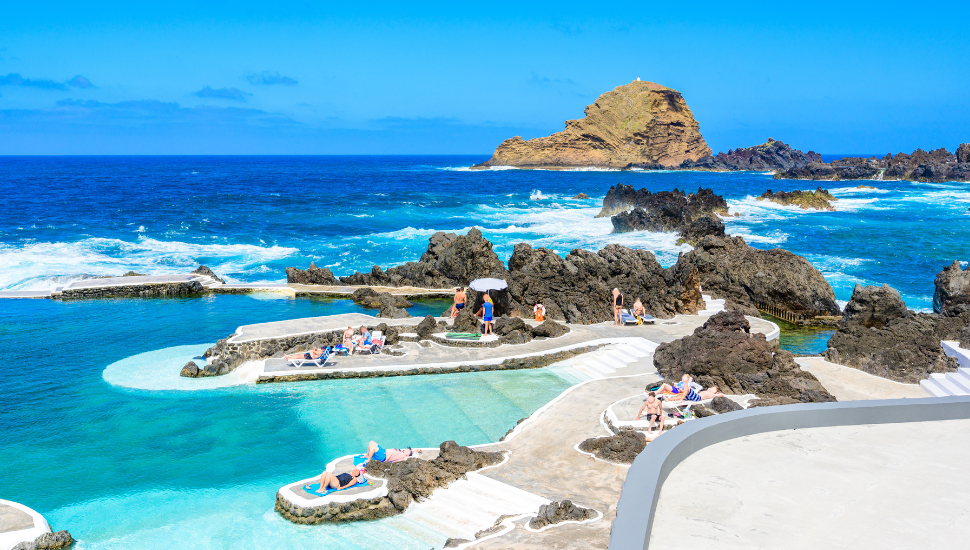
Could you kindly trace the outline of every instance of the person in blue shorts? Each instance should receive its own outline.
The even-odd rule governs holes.
[[[411,457],[416,453],[420,453],[420,450],[415,451],[409,447],[406,449],[385,449],[374,441],[369,441],[367,454],[361,455],[364,459],[364,463],[372,459],[382,462],[399,462]]]
[[[484,293],[483,299],[483,303],[482,307],[476,315],[481,315],[483,320],[484,326],[483,335],[493,334],[492,329],[493,313],[494,305],[487,291]]]

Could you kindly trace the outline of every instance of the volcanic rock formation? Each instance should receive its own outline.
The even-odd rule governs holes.
[[[839,329],[829,340],[825,358],[832,362],[856,368],[869,373],[905,383],[915,384],[932,373],[940,373],[956,370],[956,360],[944,354],[940,340],[959,340],[962,330],[970,319],[970,310],[959,316],[946,316],[938,314],[914,313],[906,308],[897,291],[888,286],[878,287],[856,285]]]
[[[695,249],[681,256],[675,267],[690,264],[698,270],[702,288],[714,298],[725,298],[727,309],[736,309],[757,317],[759,303],[781,308],[808,318],[820,315],[836,316],[840,313],[832,287],[818,271],[804,258],[782,249],[763,250],[752,248],[740,237],[723,237],[708,236],[700,240]]]
[[[711,151],[699,131],[699,125],[679,92],[651,82],[637,80],[605,93],[585,109],[585,118],[567,121],[565,130],[549,136],[525,141],[517,136],[506,140],[500,144],[491,158],[475,168],[486,168],[490,166],[545,167],[604,167],[624,169],[634,167],[656,168],[674,166],[710,155]]]
[[[970,309],[970,268],[962,269],[958,260],[954,262],[936,275],[933,303],[934,312],[946,315],[958,314]]]
[[[577,506],[569,500],[564,500],[560,502],[556,501],[541,506],[536,517],[529,521],[529,527],[533,529],[540,529],[546,526],[560,523],[566,521],[582,522],[591,519],[594,515],[593,510],[588,509]]]
[[[899,153],[895,156],[888,154],[882,158],[842,158],[829,163],[817,162],[792,168],[775,174],[775,179],[847,180],[870,179],[886,179],[931,182],[958,181],[970,181],[970,144],[964,143],[958,147],[956,154],[952,154],[942,148],[928,152],[918,149],[911,154]]]
[[[810,191],[794,190],[796,191],[774,193],[769,189],[756,199],[760,201],[766,200],[784,205],[793,205],[798,206],[803,209],[809,209],[835,211],[830,201],[838,200],[826,190],[818,187],[814,192]]]
[[[803,402],[823,402],[836,400],[811,373],[801,370],[789,352],[773,349],[762,334],[750,334],[747,322],[740,313],[724,311],[714,315],[701,327],[682,339],[660,345],[655,352],[654,361],[659,373],[669,380],[680,380],[683,374],[689,374],[699,383],[706,387],[716,386],[724,393],[736,394],[755,393],[759,398],[752,406],[776,405]]]
[[[695,161],[685,161],[678,167],[682,169],[720,171],[751,171],[788,170],[821,161],[821,156],[813,151],[806,153],[790,147],[786,143],[769,138],[768,142],[751,147],[730,150],[726,153],[720,152],[715,156],[707,156]]]
[[[679,231],[683,240],[694,244],[706,235],[725,236],[724,224],[716,214],[726,214],[729,210],[726,202],[721,195],[715,195],[711,189],[698,189],[697,193],[687,194],[677,189],[652,193],[644,188],[634,192],[633,187],[620,184],[610,189],[604,199],[604,204],[599,216],[612,214],[611,220],[615,233],[644,230],[659,232]]]
[[[287,283],[311,285],[322,285],[335,286],[341,284],[328,268],[319,269],[312,261],[307,270],[303,270],[293,267],[286,267]]]
[[[612,436],[589,438],[580,443],[578,447],[581,451],[590,453],[604,460],[615,463],[632,464],[635,459],[646,447],[646,437],[640,431],[626,430]]]

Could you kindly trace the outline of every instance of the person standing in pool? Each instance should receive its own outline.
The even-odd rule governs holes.
[[[622,325],[622,316],[623,296],[620,292],[618,288],[614,288],[612,292],[613,298],[614,326],[618,326]]]
[[[476,316],[481,315],[483,320],[484,325],[483,336],[492,333],[493,309],[493,303],[487,291],[483,295],[483,304],[481,309],[476,314]]]

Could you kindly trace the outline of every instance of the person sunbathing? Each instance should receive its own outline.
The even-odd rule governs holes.
[[[352,327],[348,326],[346,331],[344,332],[341,346],[349,351],[352,351],[354,344],[354,338],[355,332]]]
[[[368,461],[372,459],[382,462],[389,462],[391,463],[403,461],[411,457],[416,453],[420,453],[420,450],[413,450],[409,447],[406,449],[385,449],[374,441],[370,441],[368,445],[368,450],[363,456]]]
[[[323,355],[325,351],[326,347],[321,347],[306,352],[291,354],[285,354],[284,358],[288,360],[301,359],[313,360],[317,359]]]
[[[646,311],[641,301],[638,297],[633,306],[633,315],[640,318],[646,315]]]
[[[364,475],[366,468],[354,468],[351,472],[347,473],[333,474],[324,470],[320,477],[320,487],[316,491],[312,491],[310,484],[303,485],[303,489],[308,492],[313,492],[322,493],[332,490],[338,490],[345,489],[357,484],[366,481]]]
[[[672,401],[699,401],[713,398],[723,396],[716,386],[698,391],[695,390],[691,387],[692,379],[689,374],[684,374],[681,382],[671,385],[663,383],[659,389],[665,400]]]
[[[645,409],[647,413],[648,427],[648,435],[652,435],[654,422],[658,422],[659,426],[658,435],[663,432],[664,424],[664,414],[662,410],[662,401],[656,397],[655,391],[650,391],[646,399],[637,414],[636,420],[639,420]]]
[[[355,351],[360,350],[369,350],[372,345],[372,336],[370,332],[366,326],[361,326],[361,334],[354,339]]]

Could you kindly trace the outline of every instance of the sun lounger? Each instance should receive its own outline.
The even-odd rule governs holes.
[[[636,316],[632,314],[627,310],[623,309],[621,315],[624,325],[633,324],[653,323],[657,320],[650,315]]]
[[[332,351],[332,348],[328,346],[318,358],[314,359],[309,359],[304,356],[299,358],[291,359],[287,361],[289,365],[297,368],[309,365],[317,367],[323,367],[330,356]]]

